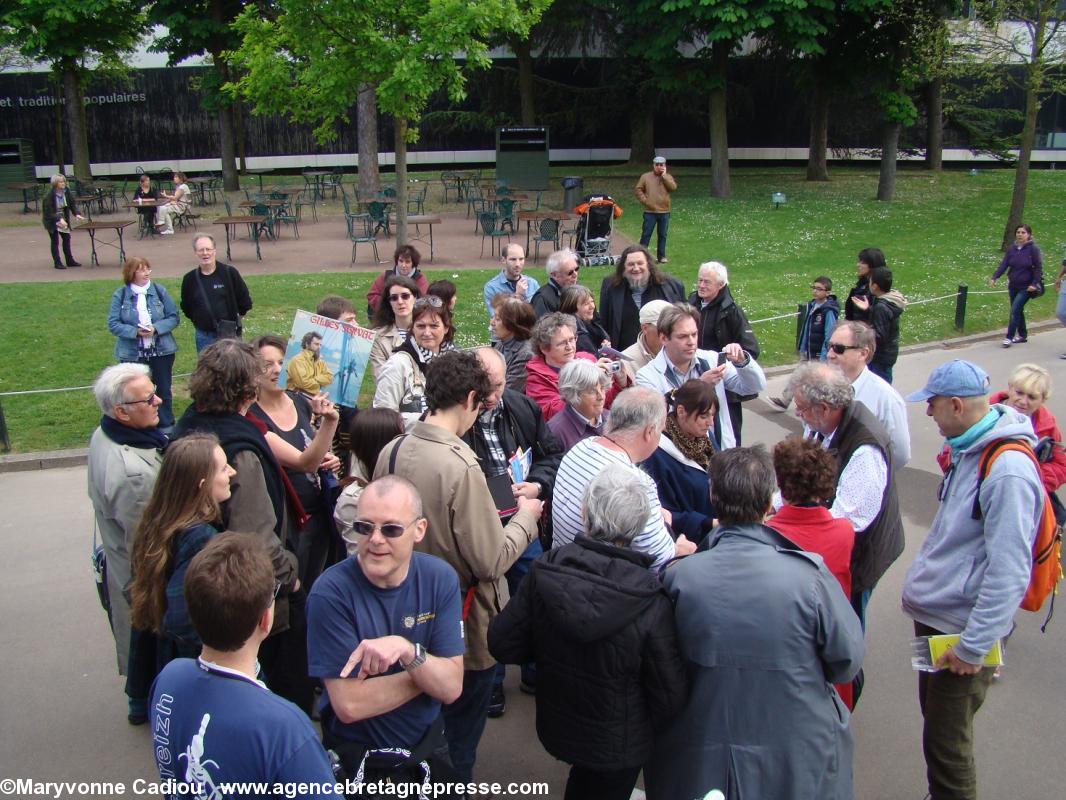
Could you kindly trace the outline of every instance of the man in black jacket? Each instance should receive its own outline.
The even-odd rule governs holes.
[[[564,289],[577,283],[580,267],[577,262],[577,255],[570,248],[564,248],[549,255],[546,261],[546,268],[548,275],[548,281],[538,289],[529,301],[538,319],[550,313],[558,312],[561,299],[561,294]]]
[[[744,311],[735,303],[728,286],[728,272],[724,264],[712,261],[701,265],[698,272],[697,291],[690,295],[688,302],[700,311],[699,328],[698,348],[721,352],[725,344],[736,343],[753,358],[758,360],[760,347]],[[741,447],[742,411],[742,400],[747,398],[727,390],[727,399],[736,445]]]
[[[498,481],[509,485],[514,497],[523,496],[546,501],[550,500],[556,474],[563,455],[562,446],[548,428],[536,403],[525,395],[505,387],[505,363],[499,351],[484,346],[476,351],[488,375],[492,389],[477,420],[462,438],[478,457],[491,490]],[[510,593],[513,597],[531,565],[544,552],[540,541],[535,539],[505,575]],[[503,685],[506,669],[502,663],[498,665],[489,707],[489,716],[494,718],[502,715],[506,709]],[[528,475],[519,476],[524,480],[512,483],[508,471],[508,462],[519,449],[531,452],[531,460]],[[531,694],[536,686],[535,671],[531,665],[523,665],[521,688]],[[509,516],[505,508],[500,510],[501,518],[505,523]]]
[[[252,301],[247,286],[240,274],[234,267],[216,261],[216,247],[214,238],[207,234],[197,234],[193,240],[193,247],[200,265],[184,275],[181,288],[180,305],[182,312],[194,325],[197,354],[219,337],[220,330],[229,335],[239,334],[242,327],[242,317],[252,309]]]
[[[660,299],[672,303],[683,302],[685,295],[684,288],[680,281],[666,273],[652,261],[649,251],[641,245],[632,245],[621,251],[615,272],[605,277],[601,285],[599,308],[603,326],[609,337],[612,347],[618,350],[624,350],[635,343],[641,331],[639,316],[640,309],[651,300]]]

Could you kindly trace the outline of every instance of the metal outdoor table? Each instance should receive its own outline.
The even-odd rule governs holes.
[[[194,192],[197,198],[197,204],[201,206],[206,206],[205,186],[216,179],[210,176],[200,176],[187,179],[187,183],[192,184]]]
[[[233,231],[232,238],[236,238],[236,226],[243,224],[249,224],[256,247],[257,260],[262,260],[259,243],[259,236],[260,226],[269,218],[259,215],[249,215],[245,216],[228,216],[215,219],[212,223],[225,225],[227,261],[231,261],[231,227]]]
[[[154,237],[156,234],[154,221],[155,215],[138,214],[138,239],[142,239],[146,237]],[[124,204],[126,208],[132,210],[147,208],[157,208],[169,202],[165,200],[148,198]]]
[[[242,208],[253,208],[257,206],[262,206],[267,208],[270,214],[267,232],[270,237],[276,239],[277,237],[274,231],[275,218],[279,212],[287,208],[290,201],[283,199],[272,199],[268,198],[259,200],[249,200],[241,201],[238,205]]]
[[[22,191],[24,207],[22,213],[32,213],[28,203],[32,199],[36,203],[38,198],[37,191],[41,185],[36,182],[20,182],[8,184],[5,188],[15,191]]]
[[[252,169],[246,170],[246,174],[255,176],[258,178],[260,191],[263,191],[263,176],[271,173],[275,170],[271,169],[258,168],[260,169]]]
[[[430,260],[432,263],[434,254],[433,235],[433,225],[441,223],[441,218],[433,215],[411,215],[406,217],[406,222],[410,225],[414,225],[418,234],[419,225],[426,225],[429,229],[429,234],[428,243],[430,247]],[[420,235],[409,236],[410,241],[419,241],[426,242],[427,240]]]
[[[100,244],[116,248],[119,253],[119,265],[123,264],[125,259],[123,235],[126,227],[135,224],[135,220],[121,220],[119,221],[92,221],[73,227],[72,231],[88,231],[91,242],[91,265],[95,266],[100,264],[96,249],[97,240],[96,235],[97,231],[106,230],[114,230],[117,234],[117,240],[109,242],[101,240]]]
[[[313,170],[300,173],[306,178],[312,178],[314,187],[315,196],[320,200],[324,200],[323,183],[324,178],[333,173],[329,170]]]

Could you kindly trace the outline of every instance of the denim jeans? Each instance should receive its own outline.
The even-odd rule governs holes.
[[[929,790],[933,800],[976,800],[977,794],[973,722],[976,712],[980,709],[993,678],[994,669],[985,667],[973,675],[958,675],[947,670],[930,673],[919,672],[919,700],[924,719],[923,742]],[[919,636],[935,635],[942,632],[916,622],[915,633]]]
[[[661,260],[666,257],[666,243],[670,217],[670,213],[660,213],[644,212],[642,231],[640,241],[641,246],[648,247],[654,229],[658,226],[656,254],[657,259]]]
[[[1060,290],[1059,293],[1056,310],[1056,316],[1062,325],[1066,326],[1066,281],[1064,281]]]
[[[535,539],[505,574],[511,598],[515,596],[522,581],[530,570],[533,562],[543,554],[543,549],[540,543],[539,539]],[[535,686],[536,680],[535,663],[521,665],[521,681],[530,686]],[[498,686],[503,684],[506,672],[506,665],[498,663],[495,669],[494,686]]]
[[[215,342],[217,339],[217,333],[204,331],[194,327],[196,349],[198,354],[204,349]]]
[[[495,666],[482,670],[464,670],[463,690],[456,702],[443,707],[445,733],[453,767],[460,782],[469,782],[472,778],[478,745],[486,724]]]
[[[173,427],[175,423],[172,404],[172,372],[176,353],[163,356],[157,356],[148,360],[152,380],[156,387],[156,393],[160,398],[162,402],[159,408],[159,428],[168,429]]]
[[[1031,297],[1027,286],[1016,287],[1011,285],[1009,289],[1010,305],[1010,318],[1006,336],[1011,339],[1016,335],[1027,339],[1027,329],[1024,314],[1024,307]]]

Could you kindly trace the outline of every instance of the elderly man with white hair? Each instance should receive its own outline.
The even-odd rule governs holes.
[[[727,344],[736,343],[754,359],[759,359],[760,347],[745,313],[735,301],[730,292],[727,266],[717,261],[708,261],[699,266],[696,290],[687,301],[699,311],[698,334],[698,349],[721,352]],[[726,395],[729,413],[737,446],[741,446],[742,410],[742,401],[753,397],[726,390]]]
[[[559,311],[562,290],[577,283],[580,268],[577,255],[574,251],[568,248],[564,248],[549,255],[546,261],[546,268],[549,280],[534,293],[529,301],[533,307],[538,319],[550,313]]]
[[[612,464],[635,465],[647,459],[658,447],[666,419],[666,406],[663,394],[653,389],[635,387],[623,391],[615,400],[604,435],[580,440],[565,455],[557,473],[552,505],[553,549],[568,544],[584,531],[582,498],[588,485],[607,466]],[[632,549],[652,556],[652,569],[659,569],[676,556],[687,555],[695,551],[695,545],[682,535],[675,543],[667,527],[672,520],[670,513],[661,507],[656,488],[650,477],[642,473],[650,509],[642,532],[633,539]]]
[[[129,607],[122,590],[130,579],[130,550],[143,508],[151,493],[162,462],[162,451],[168,443],[167,437],[158,430],[160,398],[156,393],[147,364],[121,363],[104,369],[93,386],[94,395],[103,416],[90,441],[88,457],[88,493],[94,508],[95,521],[105,552],[112,632],[114,637],[119,675],[127,675],[130,633]],[[143,724],[146,720],[145,700],[129,698],[128,718],[131,724]]]
[[[660,314],[672,304],[665,300],[652,300],[641,307],[639,314],[640,332],[635,343],[621,352],[629,359],[622,362],[631,382],[635,381],[636,373],[654,358],[660,350],[662,345],[658,335],[657,325]]]
[[[580,359],[573,359],[560,370],[559,383],[559,392],[567,406],[548,421],[547,426],[560,442],[564,452],[583,439],[602,434],[608,413],[604,408],[607,391],[612,380],[596,363]]]

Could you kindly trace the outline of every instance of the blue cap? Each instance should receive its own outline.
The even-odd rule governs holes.
[[[989,392],[990,382],[988,374],[980,367],[968,361],[956,359],[939,366],[932,372],[924,388],[907,395],[906,400],[910,402],[925,401],[934,396],[959,397],[971,397],[985,395]]]

